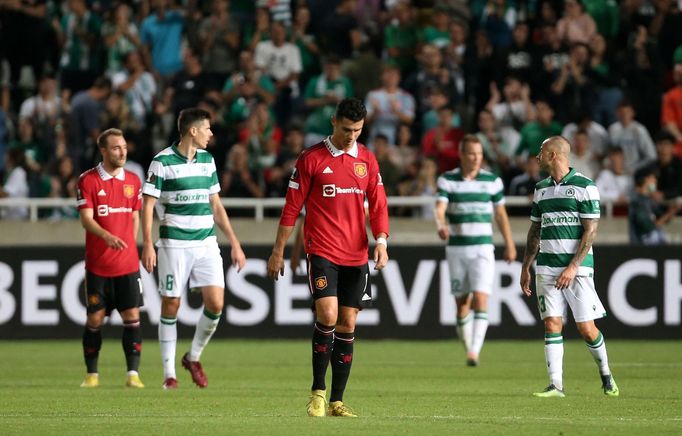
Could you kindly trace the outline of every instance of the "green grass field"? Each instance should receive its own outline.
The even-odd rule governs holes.
[[[547,386],[542,341],[487,341],[483,352],[481,367],[466,368],[460,344],[452,341],[356,341],[353,372],[344,400],[361,416],[357,419],[309,418],[304,414],[310,381],[309,341],[213,341],[202,358],[210,382],[208,389],[198,390],[178,363],[179,390],[164,392],[157,341],[146,340],[140,374],[147,387],[139,391],[125,388],[124,361],[119,340],[106,339],[100,359],[100,388],[88,390],[78,388],[85,371],[79,341],[50,341],[0,342],[0,434],[312,434],[316,433],[383,434],[619,434],[682,434],[682,347],[679,342],[607,341],[612,369],[621,391],[619,399],[603,396],[596,367],[583,343],[569,340],[565,349],[564,378],[566,399],[536,399],[529,394]],[[178,345],[178,360],[189,343],[183,342]]]

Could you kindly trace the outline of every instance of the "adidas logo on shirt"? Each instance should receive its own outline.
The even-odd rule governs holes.
[[[106,196],[106,191],[105,193],[104,189],[100,189],[100,190],[97,195],[100,196]]]
[[[323,171],[323,174],[333,174],[333,172],[331,168],[327,166]]]
[[[371,298],[368,294],[364,293],[366,294],[363,294],[361,301],[362,299],[362,301],[366,301],[371,300]]]

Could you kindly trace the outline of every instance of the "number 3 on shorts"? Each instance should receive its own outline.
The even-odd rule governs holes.
[[[540,295],[539,297],[538,295],[538,300],[540,312],[543,313],[546,311],[545,298],[544,296]]]
[[[166,282],[165,287],[167,291],[172,291],[173,289],[174,282],[172,274],[168,274],[166,277]]]

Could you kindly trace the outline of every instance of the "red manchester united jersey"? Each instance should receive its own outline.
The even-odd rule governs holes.
[[[375,237],[382,232],[388,235],[389,231],[387,201],[376,157],[364,146],[357,143],[347,152],[339,150],[327,139],[303,152],[297,162],[290,180],[280,224],[286,226],[293,226],[303,205],[307,206],[304,231],[306,253],[321,256],[339,265],[355,266],[367,263],[368,257],[368,242],[365,222],[364,199],[368,199],[371,231]]]
[[[139,257],[134,232],[132,212],[141,210],[141,184],[138,176],[122,169],[115,178],[108,174],[101,164],[85,172],[80,176],[78,184],[78,209],[93,208],[93,218],[101,227],[123,240],[127,245],[127,249],[119,250],[109,248],[103,239],[86,231],[86,243],[85,266],[87,270],[97,275],[107,277],[114,277],[129,274],[139,270]]]

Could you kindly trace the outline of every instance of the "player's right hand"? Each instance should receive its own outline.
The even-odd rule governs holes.
[[[520,283],[521,289],[526,296],[531,296],[532,292],[530,288],[530,283],[531,277],[530,270],[527,268],[522,268],[521,273]]]
[[[141,260],[143,266],[147,272],[152,273],[156,264],[156,253],[153,244],[144,244],[143,248]]]
[[[279,277],[284,275],[284,264],[283,255],[273,253],[268,260],[267,269],[268,277],[276,281],[277,281]]]
[[[448,240],[449,236],[449,230],[447,226],[443,226],[438,228],[438,235],[441,240]]]

